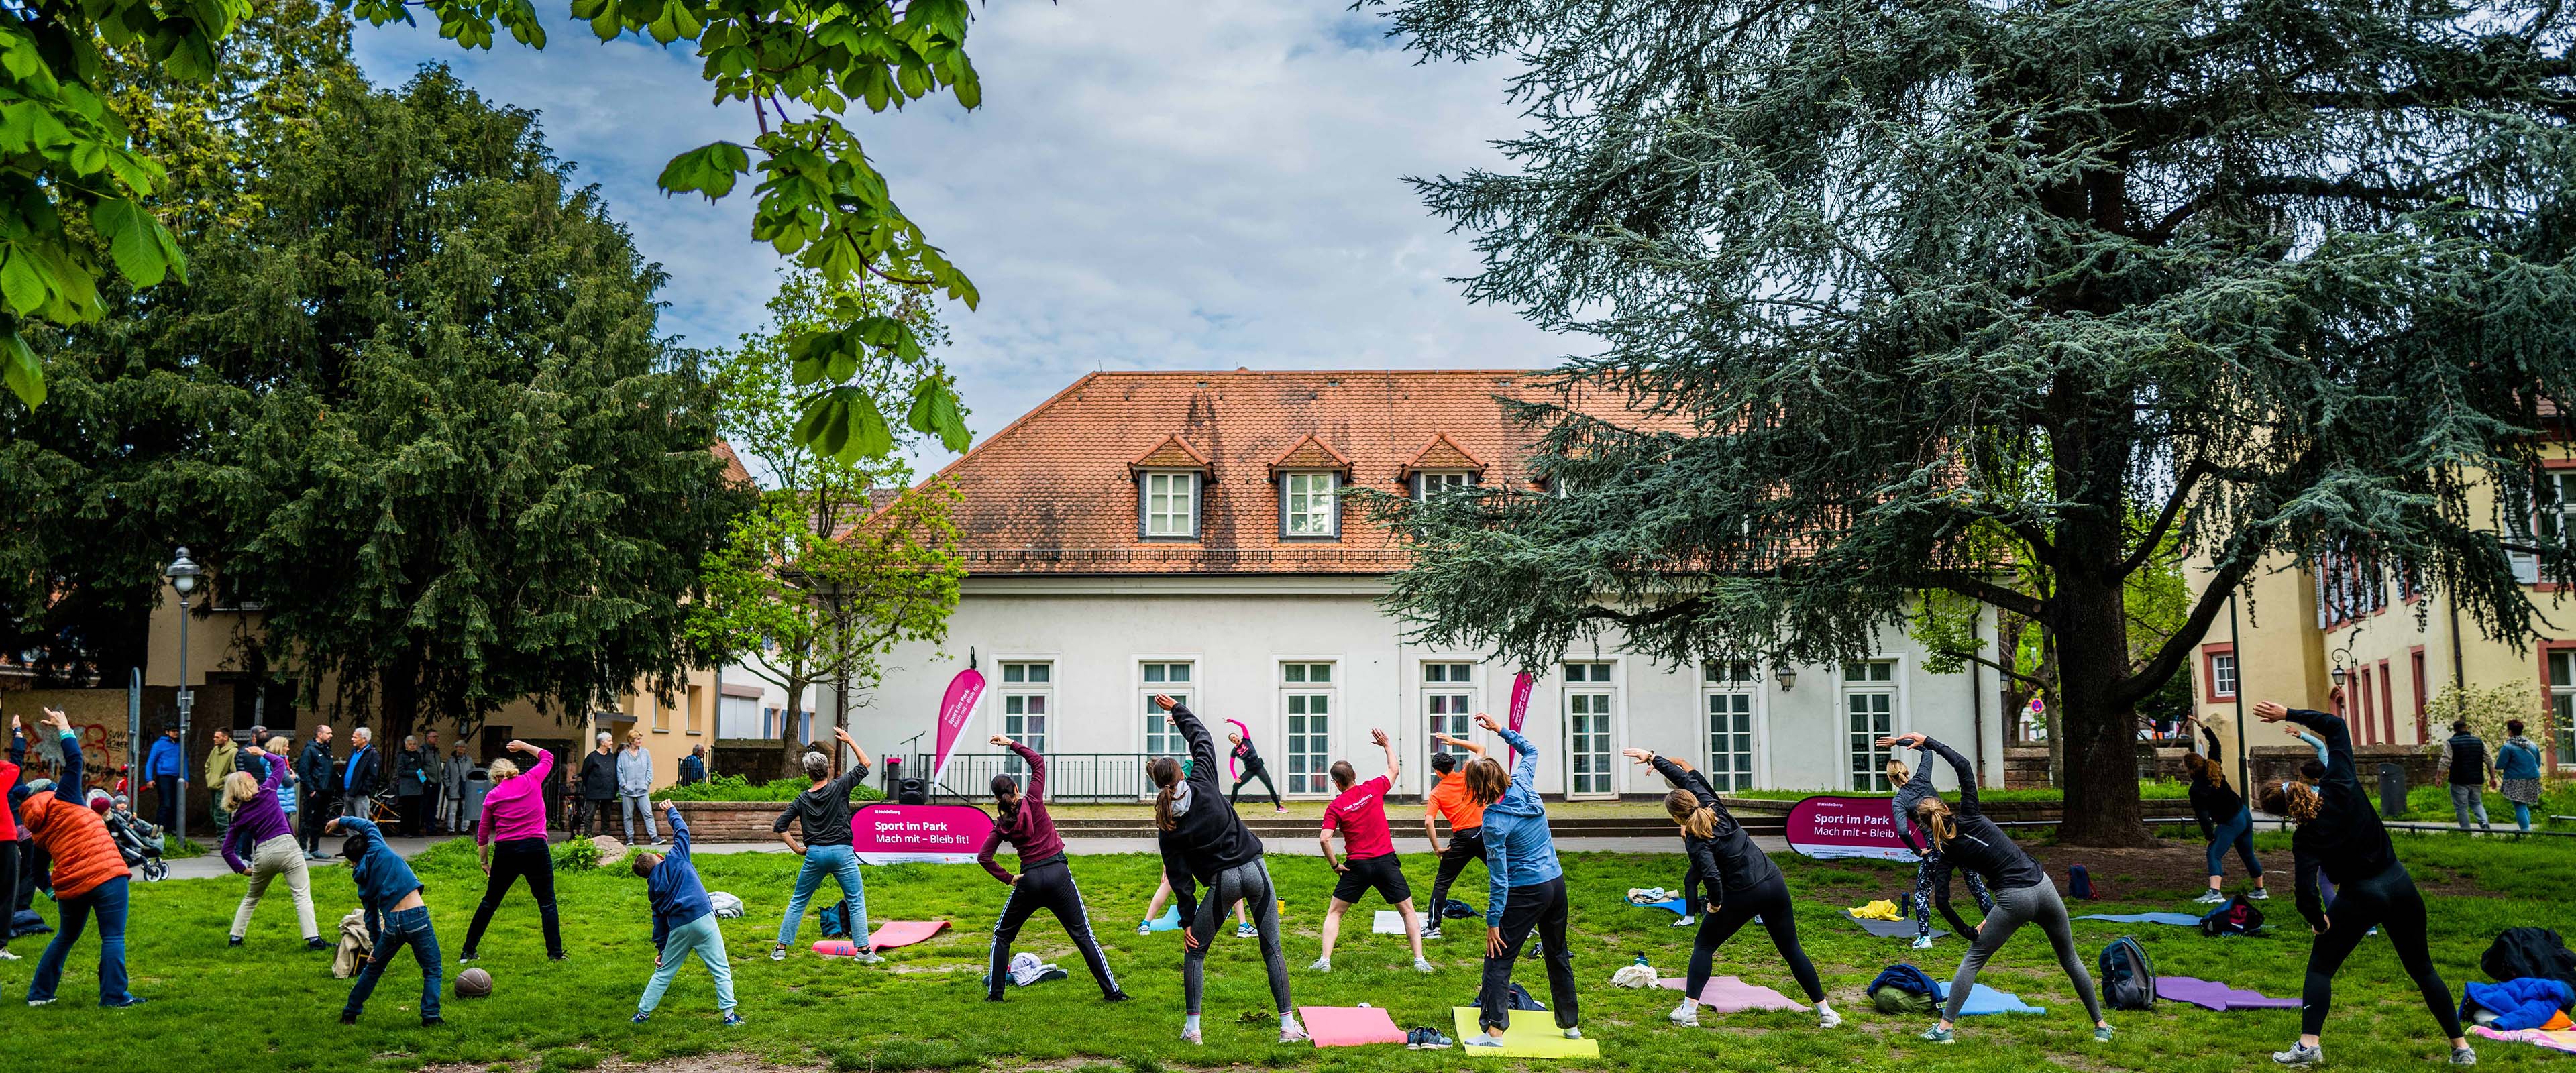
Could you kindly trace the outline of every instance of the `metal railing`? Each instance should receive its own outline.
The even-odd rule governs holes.
[[[1144,769],[1155,754],[1133,753],[1045,753],[1048,801],[1067,802],[1135,802],[1152,794]],[[990,799],[990,779],[996,774],[1010,774],[1026,785],[1028,767],[1015,753],[952,754],[946,771],[930,791],[933,798],[949,797],[980,804]],[[934,763],[933,754],[917,753],[904,757],[904,776],[928,779]]]

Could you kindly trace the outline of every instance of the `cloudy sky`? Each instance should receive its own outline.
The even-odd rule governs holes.
[[[1573,347],[1532,329],[1509,310],[1469,305],[1449,280],[1474,268],[1467,239],[1447,233],[1400,180],[1497,162],[1489,142],[1522,129],[1503,95],[1504,65],[1424,64],[1380,36],[1380,20],[1329,0],[997,0],[979,5],[968,47],[984,80],[984,107],[970,114],[943,98],[902,113],[849,119],[909,213],[980,286],[982,308],[945,307],[954,338],[947,356],[984,435],[1094,368],[1535,367]],[[602,188],[646,255],[670,271],[668,328],[698,346],[722,346],[759,324],[781,259],[748,239],[749,183],[722,204],[662,197],[652,181],[672,154],[720,138],[748,142],[754,130],[746,109],[711,107],[694,57],[630,39],[601,46],[580,23],[565,23],[542,54],[502,41],[492,52],[464,53],[426,28],[359,29],[359,56],[373,80],[398,84],[423,62],[446,61],[492,99],[541,111],[551,147]]]

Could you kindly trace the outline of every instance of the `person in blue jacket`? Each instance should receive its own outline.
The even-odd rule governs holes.
[[[166,830],[174,830],[179,816],[181,792],[186,780],[186,765],[184,751],[176,726],[165,729],[162,737],[153,742],[146,758],[142,775],[145,789],[154,791],[158,794],[157,825]]]
[[[422,895],[426,889],[408,865],[386,842],[375,823],[355,815],[332,820],[328,830],[348,832],[342,850],[359,893],[373,944],[372,953],[362,967],[340,1017],[341,1024],[355,1024],[388,964],[402,948],[409,945],[424,977],[420,1014],[424,1028],[443,1024],[439,1004],[443,973],[438,942]]]
[[[724,1025],[735,1026],[744,1023],[737,1013],[730,967],[713,905],[693,866],[689,831],[676,804],[666,802],[666,817],[671,829],[670,854],[662,855],[640,850],[631,853],[632,870],[646,880],[653,916],[653,943],[657,952],[656,969],[643,993],[633,1022],[645,1023],[690,955],[695,954],[706,964],[714,983],[718,1005]]]
[[[1468,763],[1463,777],[1471,797],[1484,806],[1485,863],[1489,873],[1486,954],[1479,997],[1481,1034],[1463,1041],[1469,1046],[1499,1047],[1510,1022],[1508,1005],[1512,968],[1535,930],[1543,951],[1555,1022],[1567,1039],[1581,1039],[1578,999],[1570,949],[1567,945],[1568,894],[1536,785],[1538,759],[1533,745],[1520,734],[1504,727],[1489,714],[1477,713],[1476,724],[1504,739],[1517,756],[1508,776],[1500,762],[1487,755]]]
[[[373,747],[371,731],[364,726],[352,730],[352,753],[344,768],[342,782],[342,802],[346,816],[367,817],[372,807],[372,797],[380,786],[381,763],[378,751]]]

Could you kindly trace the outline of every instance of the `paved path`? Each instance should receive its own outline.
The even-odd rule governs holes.
[[[1557,849],[1568,852],[1668,853],[1678,851],[1679,838],[1651,837],[1570,837],[1557,839]],[[1151,853],[1156,851],[1155,839],[1147,837],[1118,837],[1092,838],[1074,837],[1066,840],[1068,852],[1077,855]],[[219,853],[209,853],[200,857],[171,861],[168,879],[230,878],[233,874]],[[785,845],[775,841],[747,843],[698,843],[694,852],[715,855],[751,853],[785,852]],[[459,835],[430,838],[393,838],[388,841],[405,858],[415,857],[437,843]],[[1788,853],[1785,839],[1757,836],[1755,841],[1770,853]],[[1292,849],[1272,839],[1270,849],[1273,854],[1306,855],[1296,853],[1303,843]],[[1399,841],[1399,849],[1421,857],[1428,851],[1417,842],[1408,847]],[[312,867],[339,867],[342,863],[335,858]],[[325,846],[336,851],[337,837],[325,837]]]

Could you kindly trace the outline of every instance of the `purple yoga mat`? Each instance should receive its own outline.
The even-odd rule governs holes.
[[[1807,1008],[1774,989],[1748,984],[1735,976],[1719,976],[1709,980],[1698,997],[1701,1003],[1720,1013],[1733,1013],[1748,1010],[1803,1010]],[[1679,991],[1687,987],[1685,978],[1658,979],[1658,987]]]
[[[2159,976],[2157,980],[2157,994],[2161,998],[2197,1005],[2215,1011],[2254,1009],[2297,1009],[2302,1004],[2298,998],[2272,998],[2250,990],[2232,988],[2225,984],[2189,977]]]

